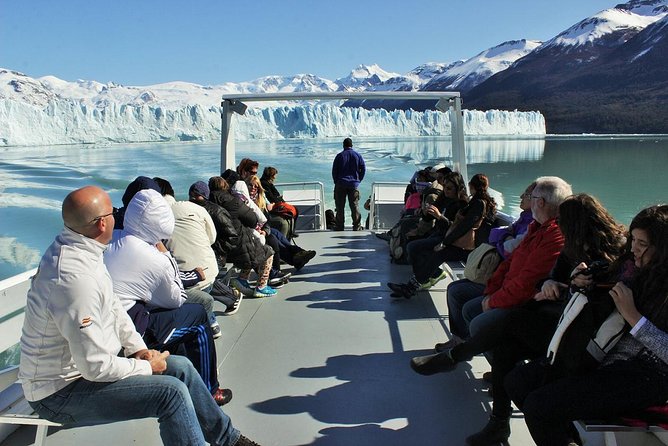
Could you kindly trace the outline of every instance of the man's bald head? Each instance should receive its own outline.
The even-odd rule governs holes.
[[[62,217],[65,225],[74,231],[93,239],[97,239],[105,244],[109,242],[111,233],[113,229],[113,222],[111,222],[111,230],[109,230],[106,218],[113,210],[110,198],[107,193],[98,187],[94,186],[87,186],[70,193],[65,199],[62,206]]]

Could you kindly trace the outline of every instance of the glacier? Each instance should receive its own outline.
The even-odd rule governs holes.
[[[168,107],[160,105],[119,103],[111,101],[102,106],[69,99],[55,98],[48,101],[45,106],[2,98],[0,104],[0,146],[25,146],[44,145],[196,141],[214,141],[220,138],[220,107],[197,104]],[[239,140],[301,138],[320,138],[350,136],[392,137],[445,136],[451,133],[449,115],[436,111],[417,112],[410,110],[387,111],[382,109],[369,110],[340,107],[336,104],[322,103],[314,105],[281,105],[264,108],[249,108],[244,116],[235,116],[235,137]],[[538,112],[499,111],[495,110],[487,111],[463,110],[465,135],[545,135],[545,118]]]

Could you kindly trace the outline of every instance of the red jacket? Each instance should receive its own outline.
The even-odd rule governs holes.
[[[537,283],[548,276],[564,244],[564,238],[554,218],[541,225],[536,220],[529,224],[527,234],[508,259],[502,262],[488,281],[483,295],[490,296],[489,304],[491,308],[507,308],[516,306],[530,300],[535,295]]]

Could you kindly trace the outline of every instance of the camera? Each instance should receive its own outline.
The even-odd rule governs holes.
[[[594,261],[585,269],[576,273],[572,278],[576,276],[592,276],[593,283],[587,287],[581,288],[571,284],[570,291],[573,292],[584,292],[591,291],[595,289],[603,290],[607,290],[613,287],[615,283],[604,283],[602,279],[604,279],[609,267],[609,262],[602,260]]]
[[[583,270],[578,274],[583,275],[592,275],[593,280],[597,280],[598,276],[599,276],[607,271],[609,266],[609,262],[602,260],[598,260],[593,262],[584,270]]]

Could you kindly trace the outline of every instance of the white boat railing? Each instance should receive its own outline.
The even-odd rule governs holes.
[[[393,227],[401,217],[401,212],[404,208],[404,195],[406,188],[406,183],[394,182],[373,182],[372,187],[369,214],[369,229],[374,230],[389,229]]]
[[[320,182],[294,182],[290,183],[280,183],[275,186],[282,191],[282,195],[285,201],[293,205],[298,209],[299,215],[296,221],[296,225],[295,229],[298,231],[314,231],[326,229],[325,212],[324,185]]]

